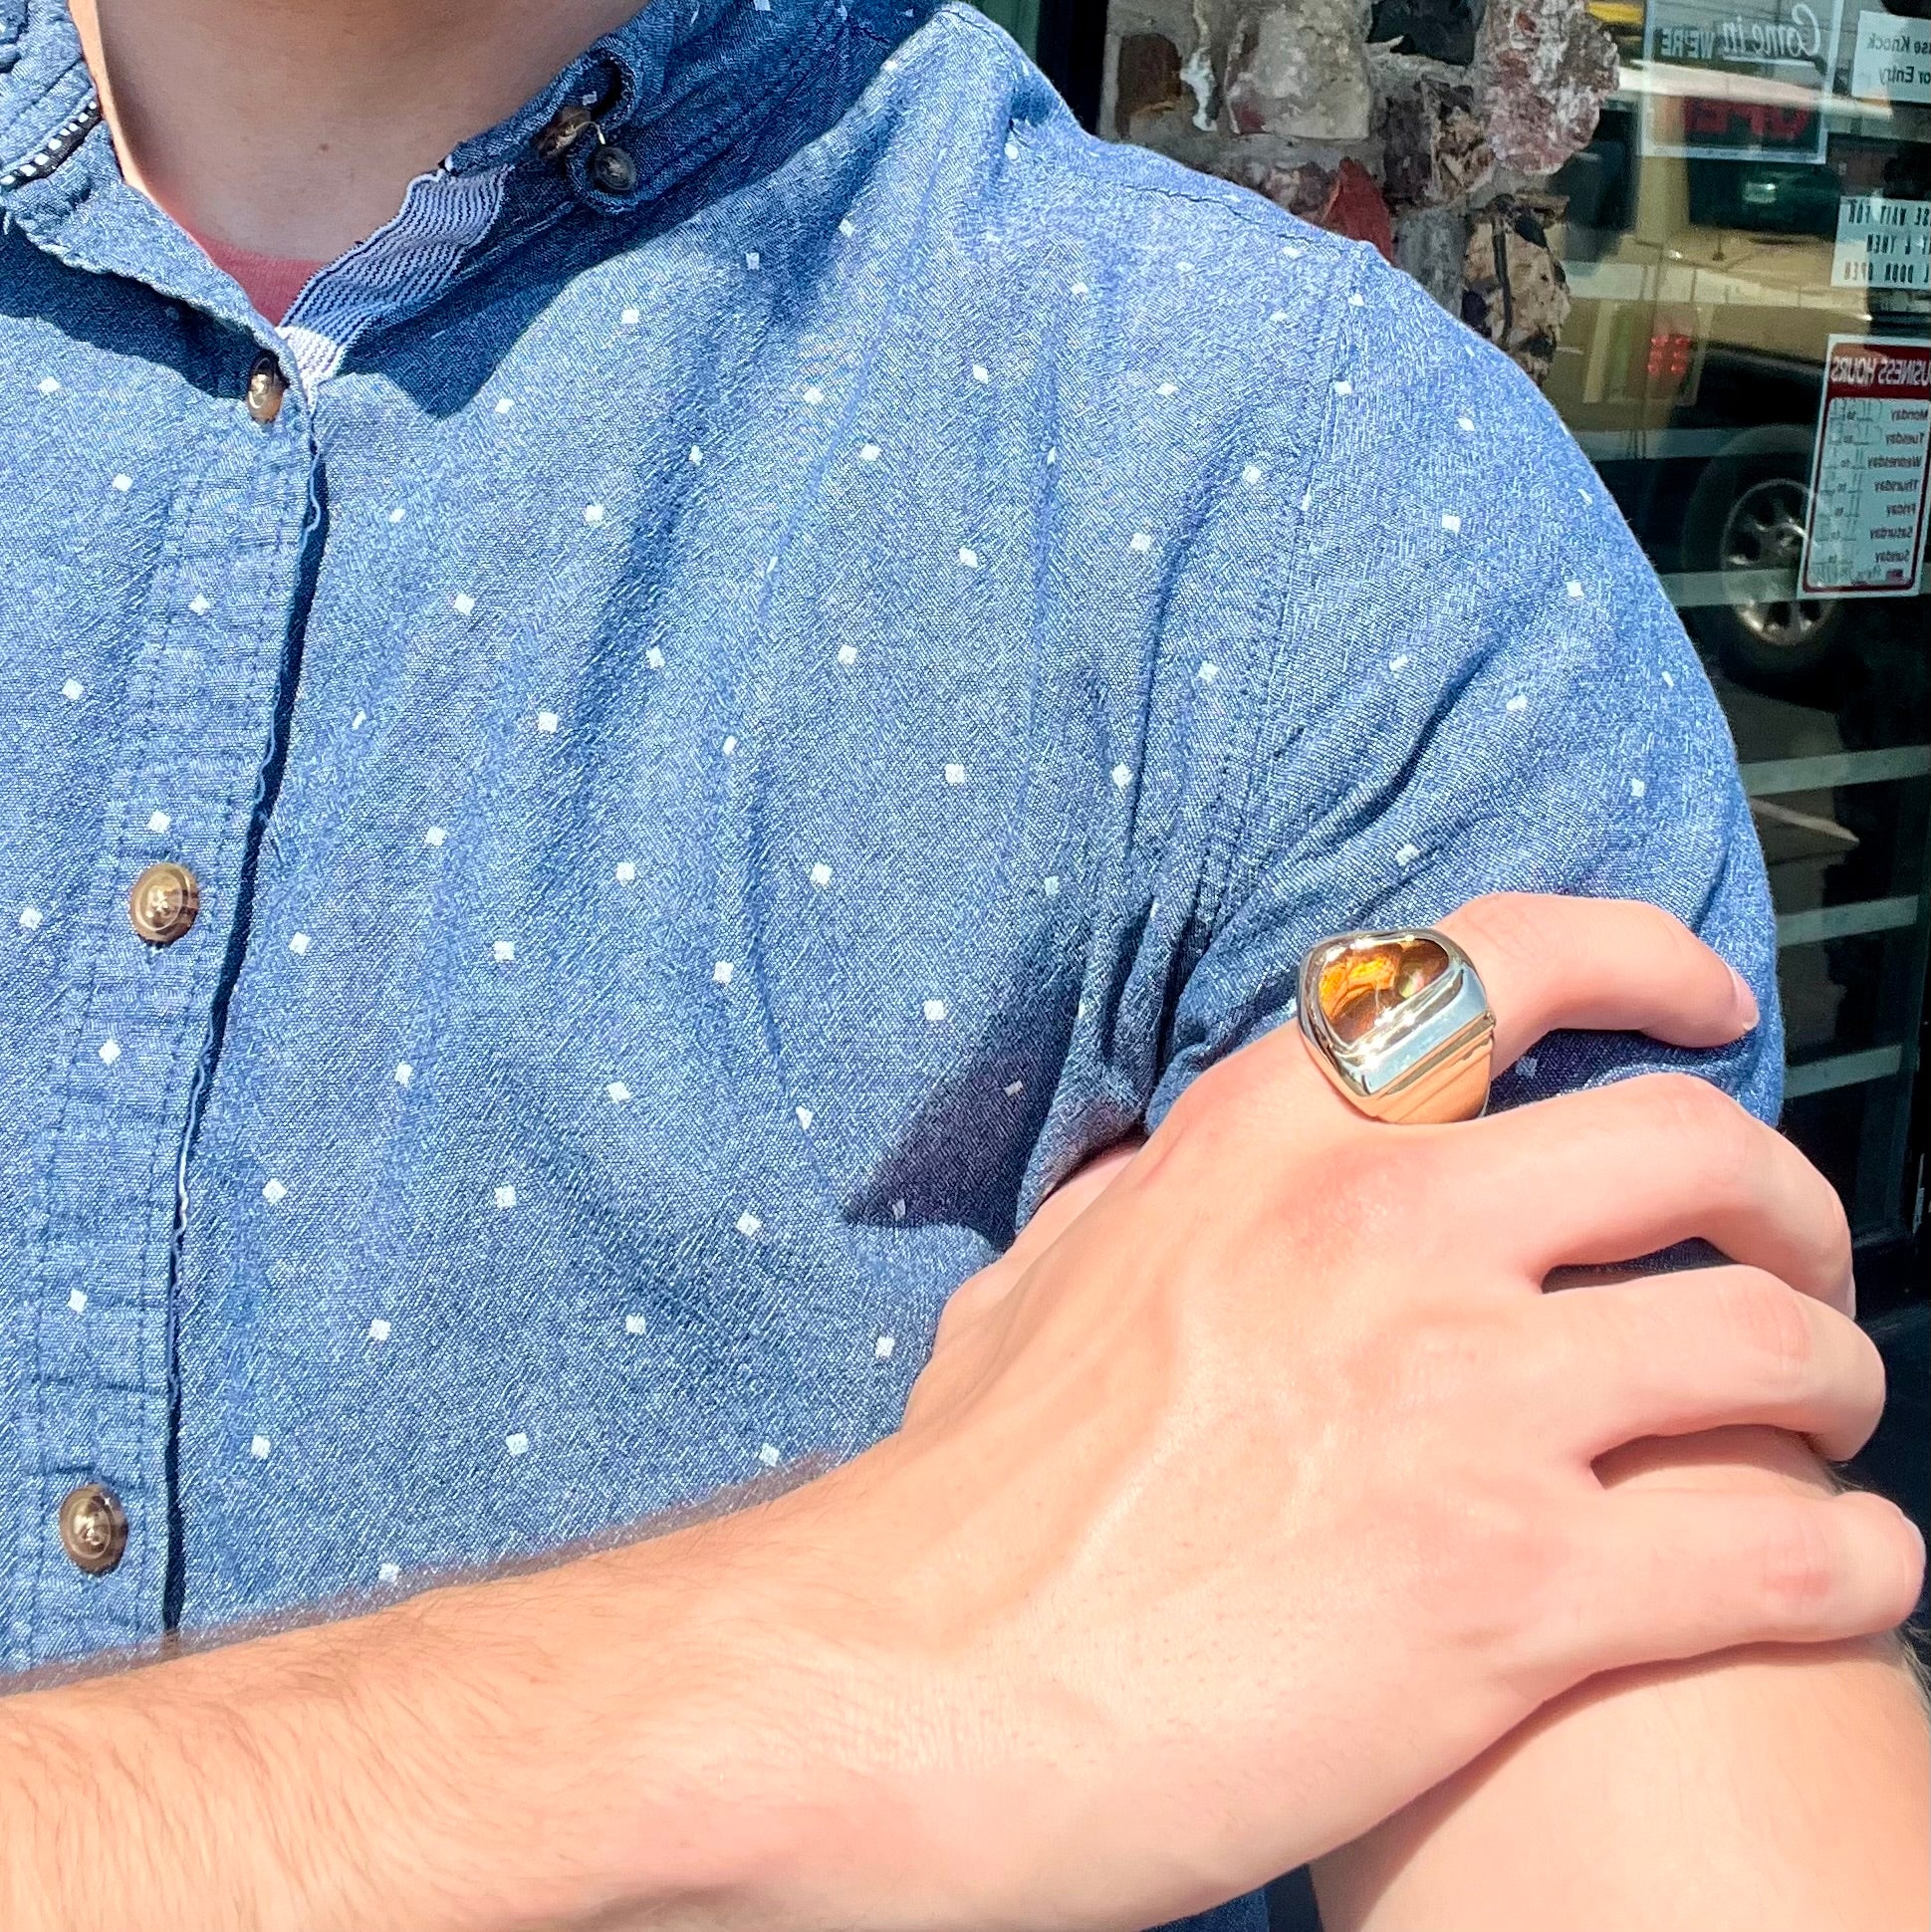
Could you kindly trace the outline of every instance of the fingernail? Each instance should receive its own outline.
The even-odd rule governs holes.
[[[1897,1513],[1898,1519],[1915,1543],[1916,1561],[1910,1568],[1918,1581],[1918,1589],[1921,1594],[1927,1560],[1926,1538],[1923,1529],[1899,1507]]]
[[[1754,1028],[1760,1020],[1760,1008],[1753,990],[1742,974],[1732,967],[1731,972],[1739,1016],[1746,1028]]]

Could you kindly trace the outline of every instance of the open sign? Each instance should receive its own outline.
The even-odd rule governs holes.
[[[1681,100],[1681,126],[1687,148],[1696,153],[1807,158],[1816,150],[1820,117],[1814,108],[1773,102],[1688,98]]]

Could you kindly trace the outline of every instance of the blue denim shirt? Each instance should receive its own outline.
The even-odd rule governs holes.
[[[1331,929],[1426,919],[1496,886],[1648,895],[1693,920],[1772,999],[1773,937],[1760,861],[1713,697],[1655,580],[1584,460],[1526,379],[1369,251],[1308,229],[1246,192],[1085,135],[1011,43],[975,13],[829,0],[661,0],[411,191],[428,216],[349,263],[278,332],[164,215],[123,184],[60,0],[0,2],[0,1630],[11,1669],[318,1601],[380,1597],[440,1569],[546,1550],[808,1454],[846,1456],[893,1427],[949,1290],[1000,1249],[1058,1179],[1285,1013],[1299,956]],[[1503,1102],[1685,1058],[1632,1040],[1557,1039],[1500,1084]],[[62,1496],[90,1478],[114,1487],[130,1525],[119,1568],[82,1575],[55,1533]],[[128,924],[129,881],[160,858],[193,870],[202,907],[185,938],[151,947]],[[535,137],[564,104],[587,99],[637,169],[631,192],[600,188],[593,138],[546,160]],[[1782,1056],[1774,1017],[1746,1047],[1696,1063],[1771,1113]],[[263,354],[292,384],[270,424],[243,405]]]

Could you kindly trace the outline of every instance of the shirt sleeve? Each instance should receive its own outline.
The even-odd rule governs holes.
[[[1781,1099],[1782,1030],[1776,1004],[1774,927],[1764,868],[1726,725],[1704,672],[1650,566],[1580,450],[1527,377],[1369,254],[1345,296],[1351,315],[1331,381],[1325,438],[1296,527],[1274,668],[1234,797],[1230,858],[1199,958],[1181,990],[1149,1120],[1156,1120],[1193,1076],[1290,1013],[1300,959],[1321,938],[1344,928],[1427,924],[1480,893],[1508,889],[1649,899],[1682,917],[1750,979],[1765,1019],[1741,1044],[1693,1054],[1627,1035],[1555,1035],[1496,1085],[1497,1106],[1662,1068],[1686,1068],[1718,1083],[1764,1118],[1775,1118]]]

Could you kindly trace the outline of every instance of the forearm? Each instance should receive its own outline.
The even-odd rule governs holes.
[[[1920,1920],[1926,1893],[1927,1739],[1921,1696],[1894,1637],[1811,1647],[1763,1647],[1593,1679],[1548,1707],[1466,1770],[1317,1869],[1328,1932],[1534,1932],[1556,1923],[1572,1932],[1613,1932],[1637,1924],[1656,1932],[1889,1932]],[[1657,1486],[1824,1488],[1828,1479],[1807,1450],[1767,1431],[1736,1431],[1677,1444],[1635,1444],[1613,1477]]]
[[[436,1589],[372,1614],[266,1636],[162,1664],[0,1700],[0,1920],[13,1932],[493,1932],[494,1927],[780,1926],[786,1898],[811,1911],[818,1865],[831,1853],[859,1858],[891,1805],[865,1747],[883,1731],[864,1701],[889,1689],[853,1662],[865,1640],[787,1499],[730,1519],[536,1571]]]

